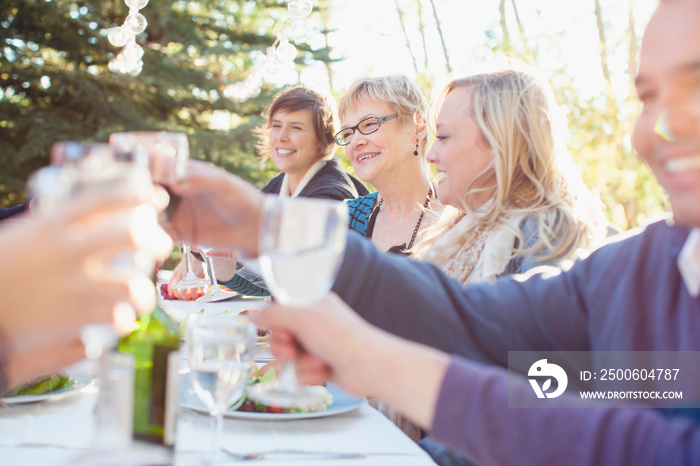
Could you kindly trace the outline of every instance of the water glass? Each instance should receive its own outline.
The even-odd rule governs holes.
[[[228,407],[241,397],[249,379],[254,362],[257,334],[257,328],[251,323],[233,316],[223,315],[194,314],[187,321],[187,357],[190,367],[190,374],[194,391],[212,415],[211,456],[213,465],[220,459],[220,440],[223,423],[223,416]]]

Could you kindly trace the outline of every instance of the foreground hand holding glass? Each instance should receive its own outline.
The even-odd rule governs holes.
[[[345,246],[347,231],[347,206],[343,203],[319,199],[281,198],[269,195],[265,200],[261,227],[259,248],[261,268],[266,284],[277,302],[290,307],[305,307],[313,304],[323,297],[332,286],[340,266]],[[318,393],[299,383],[296,374],[293,360],[282,373],[277,380],[266,384],[258,384],[249,390],[249,398],[269,406],[287,407],[313,405],[319,401]]]
[[[165,186],[175,181],[183,176],[189,155],[189,143],[185,133],[154,131],[138,131],[134,132],[127,132],[111,133],[109,143],[122,153],[128,154],[132,160],[149,168],[154,182]],[[175,289],[187,289],[201,287],[208,284],[207,280],[197,277],[192,271],[189,245],[182,243],[182,249],[183,257],[186,262],[186,275],[182,280],[172,285]],[[168,190],[171,200],[164,216],[167,221],[177,207],[179,198]]]
[[[75,461],[79,464],[105,464],[107,455],[116,462],[114,455],[119,455],[118,464],[138,464],[138,460],[129,451],[131,435],[131,394],[133,390],[133,362],[125,356],[117,360],[112,351],[117,343],[117,334],[133,329],[135,316],[134,308],[124,302],[117,305],[114,310],[114,326],[105,324],[84,326],[81,336],[89,359],[97,362],[97,373],[99,380],[99,396],[97,401],[95,439],[92,451]],[[146,167],[118,157],[113,148],[105,144],[91,144],[81,146],[71,142],[80,152],[79,160],[63,161],[61,167],[51,166],[40,170],[31,178],[30,183],[39,211],[50,211],[59,203],[74,202],[81,197],[94,195],[102,191],[129,191],[148,193],[153,189],[150,175]],[[122,230],[128,225],[135,242],[141,248],[127,251],[115,248],[109,256],[97,258],[93,265],[96,274],[132,276],[136,275],[149,276],[153,271],[156,258],[163,259],[173,245],[158,225],[156,211],[152,205],[144,203],[128,211],[107,213],[95,220],[95,224],[84,228],[103,228],[107,230]]]

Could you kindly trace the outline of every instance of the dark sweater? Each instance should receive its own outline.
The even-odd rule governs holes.
[[[29,206],[29,199],[25,203],[13,207],[0,209],[0,221],[13,216],[24,212],[28,210]]]
[[[643,389],[683,391],[683,406],[673,409],[616,408],[607,403],[582,400],[577,391],[541,401],[553,404],[535,409],[508,408],[509,399],[535,398],[533,390],[524,377],[507,377],[508,353],[527,351],[578,352],[647,351],[655,355],[667,354],[679,360],[700,350],[700,298],[690,296],[678,271],[676,260],[689,230],[659,222],[628,238],[604,246],[566,272],[534,275],[526,281],[510,279],[462,287],[459,282],[448,278],[434,266],[379,253],[371,243],[354,234],[349,238],[344,261],[334,288],[341,298],[371,323],[403,337],[432,346],[455,355],[442,383],[432,428],[432,438],[473,457],[477,464],[557,464],[580,465],[700,464],[700,427],[697,422],[699,409],[689,409],[698,400],[700,363],[692,370],[683,370],[674,384],[659,380],[646,381]],[[593,382],[594,389],[608,389],[600,377]],[[593,356],[594,369],[601,375],[603,368]],[[572,383],[579,373],[568,371]],[[666,362],[664,368],[677,367]]]
[[[337,159],[330,159],[326,163],[311,179],[301,192],[298,197],[325,198],[341,201],[345,199],[351,199],[368,194],[367,188],[358,180],[347,173]],[[281,173],[268,182],[261,190],[263,193],[272,194],[279,194],[281,189],[284,173]]]

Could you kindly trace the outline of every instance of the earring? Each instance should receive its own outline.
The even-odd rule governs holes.
[[[413,156],[417,156],[419,155],[418,152],[419,144],[417,140],[416,145],[416,149],[415,149],[413,154],[415,155]]]

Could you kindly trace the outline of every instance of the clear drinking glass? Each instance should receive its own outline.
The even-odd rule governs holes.
[[[151,188],[150,172],[142,165],[119,157],[114,148],[106,144],[90,143],[61,142],[54,145],[54,150],[69,150],[69,157],[55,160],[56,165],[41,168],[32,174],[28,181],[28,187],[34,198],[38,215],[49,214],[59,206],[105,190],[110,190],[142,192]],[[93,362],[92,372],[97,375],[99,388],[96,413],[95,439],[91,451],[76,460],[76,464],[104,464],[107,452],[114,454],[119,453],[119,464],[138,464],[134,455],[129,449],[131,434],[131,423],[123,415],[115,416],[116,409],[125,409],[131,414],[130,393],[116,393],[113,384],[116,376],[128,386],[128,369],[116,371],[114,350],[118,336],[117,328],[110,324],[85,325],[81,331],[81,339],[85,346],[86,356]],[[100,225],[128,223],[133,226],[136,235],[150,235],[152,231],[158,228],[157,215],[152,205],[143,204],[135,208],[116,213],[104,214]],[[150,276],[156,260],[145,250],[133,254],[117,251],[105,260],[105,266],[115,271],[124,270],[131,272],[135,269]],[[115,317],[119,320],[129,315],[133,324],[134,311],[128,303],[120,303],[115,310]],[[125,386],[120,387],[133,391],[133,382],[131,387]],[[128,325],[128,318],[123,322]]]
[[[266,285],[277,302],[290,307],[304,307],[314,304],[331,288],[339,269],[346,242],[348,216],[347,207],[344,203],[321,199],[283,198],[269,196],[265,199],[259,244],[259,263]],[[319,395],[298,382],[293,360],[287,366],[277,380],[266,384],[256,384],[247,392],[250,398],[269,406],[288,407],[300,407],[318,403]]]
[[[192,272],[192,264],[191,249],[189,244],[183,242],[181,247],[183,259],[185,261],[186,273],[182,280],[181,280],[171,285],[176,289],[186,289],[197,288],[205,286],[210,283],[206,279],[199,277]]]
[[[218,461],[221,451],[220,440],[223,423],[223,415],[230,405],[241,396],[249,378],[254,361],[255,345],[257,337],[257,328],[249,322],[231,316],[223,315],[193,314],[187,321],[187,357],[190,367],[190,375],[194,391],[209,410],[212,417],[211,448],[211,460],[214,464]]]
[[[186,134],[176,132],[140,131],[112,133],[109,138],[110,145],[118,149],[120,153],[129,154],[132,159],[146,165],[150,170],[154,183],[163,185],[171,197],[171,201],[165,212],[163,221],[167,221],[176,209],[179,199],[167,188],[168,184],[183,176],[189,156],[189,144]],[[188,246],[183,244],[182,250],[186,263],[186,273],[184,278],[171,286],[177,289],[184,289],[201,287],[207,285],[208,281],[195,275],[192,270]]]
[[[238,293],[224,290],[218,283],[212,257],[209,253],[213,248],[199,247],[201,254],[205,262],[209,279],[209,289],[206,294],[196,299],[196,302],[212,302],[224,300],[238,295]]]
[[[90,170],[94,170],[100,167],[106,167],[118,161],[125,162],[132,162],[145,168],[149,167],[146,159],[139,159],[137,155],[120,151],[104,143],[94,142],[59,141],[53,144],[51,154],[51,165],[62,167],[69,167],[77,169],[84,168]]]

